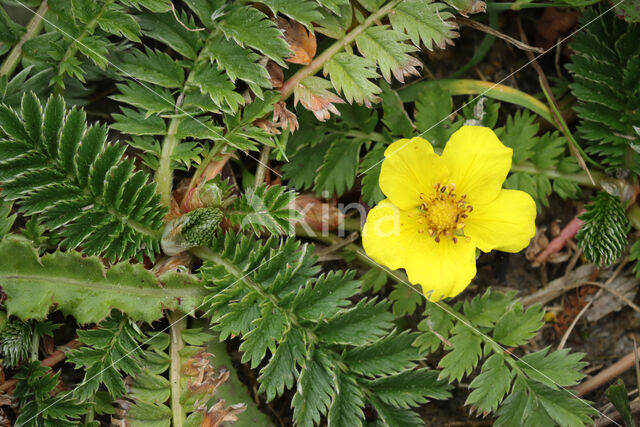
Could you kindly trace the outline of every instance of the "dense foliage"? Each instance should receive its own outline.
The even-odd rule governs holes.
[[[529,2],[487,4],[474,0],[264,0],[253,2],[241,0],[0,0],[0,352],[4,377],[1,420],[27,426],[105,425],[212,426],[224,421],[267,426],[283,411],[286,423],[298,426],[429,425],[429,409],[459,395],[471,416],[494,417],[495,425],[581,426],[591,424],[598,411],[590,401],[575,397],[571,388],[583,380],[584,354],[540,345],[546,310],[540,305],[525,306],[516,293],[486,289],[492,283],[479,274],[475,289],[452,301],[430,303],[401,271],[389,271],[366,257],[355,235],[344,240],[344,228],[359,232],[361,224],[337,208],[352,207],[362,213],[384,198],[378,182],[386,148],[397,139],[422,136],[440,153],[451,135],[465,124],[491,127],[514,155],[505,187],[530,193],[541,215],[557,200],[579,200],[594,187],[599,191],[587,206],[576,239],[587,260],[605,269],[628,251],[631,225],[639,227],[634,188],[640,169],[640,27],[636,9],[621,7],[617,16],[606,7],[577,5],[584,26],[572,40],[565,73],[548,92],[544,84],[535,96],[502,84],[449,78],[456,69],[436,78],[430,69],[441,51],[464,52],[455,42],[472,13],[478,23],[488,16],[495,35],[497,12],[518,15]],[[565,122],[572,107],[578,117],[575,137]],[[632,262],[640,258],[640,241],[628,253]],[[561,112],[553,96],[569,100]],[[479,46],[492,46],[491,34]]]

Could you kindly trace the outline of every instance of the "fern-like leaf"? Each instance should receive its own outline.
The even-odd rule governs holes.
[[[39,214],[43,224],[51,230],[61,229],[62,245],[70,249],[81,247],[86,254],[101,254],[111,260],[135,257],[141,260],[144,253],[152,258],[159,249],[159,231],[166,210],[159,205],[159,197],[155,195],[155,185],[150,183],[148,175],[140,171],[134,172],[134,160],[123,156],[125,148],[118,145],[106,143],[108,128],[99,125],[86,128],[85,113],[76,109],[66,110],[62,98],[50,98],[44,108],[34,94],[23,96],[21,117],[10,107],[0,105],[0,128],[6,138],[0,142],[0,179],[5,200],[17,200],[24,215]]]

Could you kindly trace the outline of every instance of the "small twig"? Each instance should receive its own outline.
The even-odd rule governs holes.
[[[565,245],[567,241],[575,236],[584,222],[578,218],[585,211],[583,210],[563,228],[560,234],[550,242],[548,246],[536,257],[532,263],[534,267],[538,266],[546,262],[551,255],[561,250]]]
[[[640,313],[640,307],[628,298],[622,294],[615,290],[610,288],[605,284],[604,285],[600,283],[591,281],[586,281],[580,285],[591,285],[596,286],[610,293],[631,307],[636,312]],[[598,295],[593,298],[595,299]]]
[[[599,373],[578,385],[575,389],[576,393],[576,396],[581,396],[594,390],[612,379],[617,377],[635,365],[636,351],[634,350],[609,367],[603,370]]]
[[[31,39],[40,33],[44,25],[43,19],[48,9],[48,2],[46,0],[42,2],[32,18],[27,25],[25,32],[7,56],[0,67],[0,76],[6,75],[10,76],[20,62],[23,53],[22,48],[25,42]],[[27,8],[24,4],[23,7]]]
[[[557,348],[557,350],[562,350],[567,341],[570,334],[574,328],[580,318],[587,310],[591,305],[593,301],[594,300],[591,300],[585,305],[575,318],[566,331],[563,336]]]
[[[539,53],[543,53],[544,49],[538,47],[534,47],[520,41],[496,30],[489,26],[473,20],[460,16],[456,17],[456,21],[464,25],[469,27],[486,33],[501,39],[511,44],[520,49],[525,51]]]
[[[174,4],[171,1],[170,6],[171,4],[171,9],[176,20],[179,24],[187,30],[193,32],[205,31],[205,28],[200,28],[192,29],[187,26],[181,21],[177,15]]]

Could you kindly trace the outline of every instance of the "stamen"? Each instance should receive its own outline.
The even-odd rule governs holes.
[[[428,233],[432,238],[435,234],[435,230],[433,228],[429,228],[428,231]]]
[[[465,236],[465,238],[466,242],[470,242],[471,241],[471,237],[467,236]]]
[[[423,224],[424,223],[424,219],[423,218],[420,218],[416,221],[420,224]]]
[[[464,228],[465,227],[465,223],[461,222],[458,222],[456,225],[456,229],[459,230]]]
[[[440,240],[439,236],[436,236],[435,239],[436,243],[439,243],[440,241]]]
[[[473,207],[472,205],[468,205],[467,208],[468,212],[472,212],[473,211]]]
[[[424,229],[418,229],[418,233],[423,233],[424,231]]]
[[[465,214],[461,214],[460,217],[460,218],[464,218],[463,219],[468,217],[469,216]]]
[[[440,188],[440,192],[442,193],[445,193],[447,188],[447,186],[443,186]]]
[[[457,238],[456,237],[452,237],[453,243],[456,244],[457,242]]]

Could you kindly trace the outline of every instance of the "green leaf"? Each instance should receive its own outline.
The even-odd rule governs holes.
[[[442,49],[448,44],[453,44],[452,39],[458,36],[455,25],[452,21],[453,15],[443,10],[448,6],[442,3],[426,3],[420,0],[405,0],[399,4],[389,16],[392,25],[395,30],[407,33],[414,45],[419,46],[420,40],[431,51],[434,45]]]
[[[380,86],[382,90],[380,96],[382,100],[381,103],[384,114],[381,120],[393,135],[401,137],[407,136],[413,134],[414,130],[414,126],[404,108],[404,105],[396,91],[392,90],[389,85],[385,83],[381,83]]]
[[[116,122],[111,127],[122,132],[133,135],[166,135],[167,132],[164,120],[159,116],[155,114],[149,114],[148,116],[140,112],[127,108],[121,108],[122,114],[113,114],[112,116]]]
[[[452,350],[441,359],[438,366],[443,368],[440,374],[440,378],[446,378],[450,381],[455,380],[460,381],[464,375],[470,374],[477,364],[482,352],[481,345],[483,341],[481,337],[477,336],[466,324],[458,323],[454,328],[453,335],[450,339]]]
[[[453,122],[450,118],[453,106],[450,92],[437,87],[421,91],[416,101],[414,117],[416,128],[425,139],[435,146],[439,147],[443,147],[451,135],[463,125],[462,121]]]
[[[207,94],[217,106],[227,112],[236,113],[239,105],[244,104],[244,99],[241,94],[234,91],[235,86],[228,76],[222,70],[218,70],[213,67],[209,66],[207,67],[199,67],[196,71],[192,71],[192,83],[200,89],[202,93]]]
[[[629,399],[625,385],[621,378],[618,378],[615,383],[609,386],[605,393],[609,401],[613,404],[620,414],[626,427],[636,427],[632,417]]]
[[[143,351],[139,344],[145,337],[132,320],[115,311],[113,316],[100,322],[98,329],[78,330],[78,340],[87,346],[73,350],[67,354],[67,359],[78,367],[82,367],[86,370],[83,382],[74,389],[73,394],[81,401],[86,401],[94,395],[101,383],[104,383],[111,397],[115,399],[124,395],[126,391],[123,375],[132,375],[140,372],[140,364]]]
[[[169,112],[173,113],[175,107],[173,95],[168,89],[155,87],[152,89],[145,85],[140,85],[128,80],[127,84],[118,84],[115,86],[119,89],[120,93],[111,97],[113,99],[136,107],[146,112],[146,115],[150,115],[161,114]]]
[[[376,79],[379,76],[375,70],[375,64],[369,60],[346,52],[342,52],[335,55],[330,61],[325,64],[323,72],[325,76],[329,75],[331,81],[337,92],[342,94],[349,103],[356,102],[363,104],[369,107],[380,99],[376,95],[380,93],[381,89],[368,79]]]
[[[222,31],[228,39],[232,38],[241,46],[249,46],[261,52],[282,66],[286,66],[282,58],[288,57],[291,53],[288,45],[283,38],[282,33],[268,17],[257,9],[250,6],[236,8],[222,18],[219,25]]]
[[[375,396],[383,402],[398,407],[407,408],[419,405],[428,402],[428,399],[448,399],[451,395],[449,391],[450,387],[445,381],[438,380],[438,372],[423,369],[407,371],[394,375],[380,378],[368,382],[368,386]]]
[[[323,193],[326,192],[330,195],[334,194],[339,197],[354,185],[358,164],[359,152],[363,141],[359,139],[344,139],[340,138],[333,141],[326,151],[323,162],[315,175],[315,182],[314,189],[317,195],[324,197]]]
[[[363,409],[364,407],[364,397],[360,389],[353,378],[343,373],[336,374],[336,394],[329,410],[328,419],[328,426],[362,426],[364,417]]]
[[[415,346],[419,347],[421,352],[430,353],[435,351],[443,344],[442,340],[448,340],[453,326],[453,318],[435,303],[427,303],[424,312],[424,319],[419,323],[418,328],[422,333],[418,336],[414,343]]]
[[[257,235],[266,230],[272,234],[285,234],[292,235],[294,231],[291,225],[297,220],[301,218],[298,212],[291,208],[296,193],[286,190],[285,186],[277,185],[269,186],[263,184],[255,188],[248,187],[242,197],[238,198],[227,213],[227,218],[234,224],[239,225],[241,229],[254,231]]]
[[[297,365],[302,366],[307,356],[307,350],[301,332],[296,329],[289,329],[286,333],[284,339],[277,348],[267,365],[261,370],[259,380],[260,386],[259,391],[266,394],[266,398],[268,402],[277,396],[281,396],[285,389],[289,389],[293,386],[294,381],[298,374]]]
[[[374,396],[371,398],[376,410],[378,416],[385,426],[394,427],[420,427],[424,426],[424,422],[419,415],[413,411],[388,405]]]
[[[473,390],[469,395],[464,405],[474,405],[477,409],[477,413],[487,413],[495,411],[505,395],[509,391],[511,384],[511,373],[505,363],[503,354],[494,354],[486,360],[482,367],[481,373],[473,380],[469,386]]]
[[[420,289],[412,285],[407,285],[403,283],[397,283],[394,285],[394,289],[388,296],[389,300],[393,301],[392,311],[396,317],[400,317],[413,314],[418,307],[422,305],[426,301]]]
[[[100,254],[111,261],[134,257],[141,260],[144,255],[152,257],[159,248],[159,228],[162,224],[165,210],[158,202],[154,184],[150,184],[148,175],[140,171],[134,173],[133,158],[123,159],[124,147],[106,143],[108,129],[102,126],[86,127],[84,112],[74,109],[65,113],[63,98],[49,98],[42,118],[40,104],[34,94],[24,96],[22,119],[5,106],[0,106],[0,128],[12,138],[0,143],[0,177],[4,199],[20,201],[20,210],[26,215],[38,214],[42,225],[63,238],[62,246],[72,249],[79,246],[89,255]]]
[[[316,332],[320,340],[333,344],[345,344],[357,346],[366,344],[380,338],[392,327],[393,315],[388,311],[389,303],[383,302],[378,303],[374,300],[363,299],[356,306],[349,310],[340,312],[328,319],[317,327]]]
[[[268,73],[265,67],[257,63],[260,56],[249,50],[242,47],[232,40],[227,40],[221,36],[210,41],[205,47],[205,52],[211,60],[216,62],[219,68],[225,71],[231,80],[234,82],[238,79],[245,81],[258,97],[262,97],[262,92],[261,88],[271,88],[271,84]]]
[[[0,242],[0,284],[8,298],[5,303],[8,313],[24,319],[44,319],[52,307],[72,316],[81,324],[94,323],[105,318],[113,308],[121,310],[135,320],[153,321],[163,317],[163,308],[176,309],[188,312],[198,306],[204,293],[201,285],[185,275],[169,273],[161,278],[162,288],[149,270],[145,270],[140,264],[118,263],[106,271],[99,257],[84,257],[78,252],[57,252],[39,257],[29,243],[16,237],[8,236]]]
[[[548,416],[561,426],[583,426],[592,422],[592,416],[598,415],[598,411],[587,402],[579,398],[575,398],[571,392],[566,390],[552,390],[540,384],[530,382],[529,385],[535,396],[535,400]]]
[[[161,42],[165,44],[186,58],[194,60],[202,45],[201,33],[190,31],[182,26],[183,24],[190,28],[196,28],[195,21],[184,13],[178,12],[179,23],[174,16],[172,12],[162,13],[164,14],[144,12],[136,16],[137,17],[145,35]]]
[[[319,351],[314,351],[306,361],[301,370],[297,391],[293,398],[292,403],[294,410],[293,420],[296,426],[307,427],[311,427],[319,422],[322,414],[326,413],[329,406],[336,393],[336,375],[331,369],[331,363],[325,354]]]
[[[273,352],[275,348],[275,342],[280,339],[288,328],[287,319],[284,313],[267,302],[262,308],[260,318],[253,322],[253,329],[244,336],[244,340],[239,349],[244,352],[242,359],[242,363],[251,362],[251,367],[255,369],[265,356],[267,348]]]
[[[181,88],[184,82],[184,71],[179,62],[175,61],[166,53],[145,47],[145,52],[135,49],[131,49],[124,54],[122,63],[118,65],[121,71],[125,76],[164,87],[169,88]]]
[[[569,349],[563,349],[558,351],[550,352],[548,347],[539,351],[525,355],[516,362],[524,372],[532,379],[542,383],[553,389],[577,385],[584,376],[580,371],[588,364],[581,361],[584,356],[584,353],[569,353]]]
[[[304,130],[300,130],[293,134],[289,140],[287,150],[287,155],[289,162],[284,164],[282,168],[283,178],[293,187],[300,190],[311,188],[316,177],[318,169],[325,164],[323,160],[326,153],[326,145],[321,143],[314,145],[309,145],[304,142],[296,143],[299,141],[306,141],[308,137],[311,137],[312,132],[307,132]],[[288,151],[291,149],[296,149],[296,151]]]
[[[349,299],[357,293],[360,283],[354,280],[354,272],[330,272],[321,276],[314,282],[309,282],[297,292],[293,302],[293,310],[299,318],[312,321],[318,321],[323,318],[330,318],[336,314],[342,309],[350,304]]]
[[[368,345],[355,348],[349,350],[342,356],[342,360],[350,370],[362,375],[372,377],[394,374],[407,370],[415,366],[414,362],[420,360],[422,356],[419,350],[411,345],[416,338],[416,335],[405,331],[397,335],[391,335],[383,338],[378,341]]]
[[[0,239],[1,239],[10,232],[16,218],[16,214],[11,214],[12,204],[4,201],[0,201]]]
[[[498,320],[504,313],[507,308],[512,304],[515,299],[516,291],[506,293],[492,292],[489,288],[483,295],[474,297],[471,301],[464,301],[464,314],[473,324],[485,327],[493,327]]]
[[[384,195],[379,185],[379,178],[382,160],[384,159],[384,153],[386,146],[382,144],[378,143],[363,157],[360,166],[360,174],[362,174],[362,195],[364,202],[372,206],[384,199]]]
[[[516,303],[511,309],[502,315],[496,324],[493,335],[494,339],[504,345],[509,346],[518,346],[524,344],[535,335],[538,330],[542,327],[543,323],[542,318],[544,313],[539,303],[530,307],[525,311],[520,303]]]
[[[322,14],[318,11],[318,4],[313,0],[298,0],[294,1],[286,0],[260,0],[260,3],[267,5],[274,14],[281,13],[288,16],[292,19],[301,23],[306,26],[309,30],[313,30],[312,22],[320,20],[322,18]]]
[[[537,136],[539,125],[533,121],[537,118],[527,110],[518,111],[513,115],[508,116],[506,124],[503,128],[496,129],[496,134],[505,145],[513,149],[513,162],[517,164],[529,159],[540,150],[533,150],[538,144],[538,140]]]
[[[579,217],[584,223],[576,235],[578,246],[582,248],[587,259],[599,266],[605,266],[613,264],[626,248],[627,242],[627,236],[630,226],[619,198],[602,191],[592,199],[592,203],[585,206],[586,212]]]
[[[383,25],[381,26],[374,26],[359,34],[356,38],[356,44],[361,54],[366,58],[377,63],[383,76],[387,82],[391,82],[391,73],[399,82],[404,82],[405,75],[419,75],[416,68],[421,65],[419,61],[408,54],[418,49],[403,42],[408,38],[405,34],[391,29],[387,26]]]
[[[97,22],[99,27],[108,33],[118,36],[122,35],[124,37],[135,42],[140,42],[140,27],[131,15],[127,14],[124,8],[116,4],[111,3],[101,16]]]

